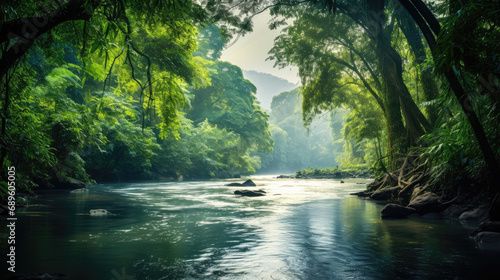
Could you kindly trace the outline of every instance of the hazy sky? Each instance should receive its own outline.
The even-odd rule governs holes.
[[[295,84],[300,84],[300,80],[298,76],[298,70],[296,67],[280,69],[274,67],[273,69],[274,61],[266,60],[269,51],[273,46],[274,38],[280,34],[280,30],[270,30],[268,27],[271,17],[267,11],[258,15],[253,18],[254,25],[253,32],[241,37],[233,45],[222,52],[222,56],[220,60],[228,61],[236,65],[245,70],[253,70],[266,73],[269,73],[287,80]]]

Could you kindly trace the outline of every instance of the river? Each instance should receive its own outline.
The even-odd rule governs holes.
[[[296,180],[254,176],[253,181],[268,194],[263,197],[243,197],[234,195],[233,191],[239,188],[223,186],[230,181],[145,182],[114,184],[99,184],[89,187],[89,193],[73,194],[65,192],[50,192],[39,195],[31,206],[18,210],[16,229],[16,270],[22,273],[55,272],[67,274],[69,279],[116,279],[383,279],[482,279],[499,267],[499,252],[478,249],[468,235],[473,229],[458,222],[417,218],[401,220],[380,220],[379,213],[383,206],[348,194],[365,189],[366,179],[349,179],[343,184],[334,180]],[[102,216],[88,215],[91,209],[105,209],[116,215]]]

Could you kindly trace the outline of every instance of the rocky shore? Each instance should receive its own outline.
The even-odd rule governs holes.
[[[500,250],[500,206],[499,195],[495,195],[467,179],[457,178],[447,185],[436,187],[426,181],[426,171],[409,176],[406,181],[403,176],[396,176],[389,174],[384,178],[379,178],[367,186],[367,190],[351,194],[386,204],[381,211],[381,219],[403,219],[409,217],[419,217],[433,219],[452,219],[465,223],[478,225],[477,229],[470,234],[480,248]]]
[[[370,178],[374,178],[374,176],[368,172],[344,171],[329,171],[317,170],[309,171],[305,170],[303,171],[299,171],[294,175],[280,175],[275,178],[282,179],[336,179],[359,178],[364,178],[368,179]]]

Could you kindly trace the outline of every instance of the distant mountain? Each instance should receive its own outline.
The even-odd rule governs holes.
[[[274,96],[286,91],[289,91],[298,87],[298,86],[286,80],[267,73],[264,73],[251,70],[249,71],[243,70],[244,77],[254,84],[257,88],[256,96],[262,108],[269,112],[270,112],[272,99]]]

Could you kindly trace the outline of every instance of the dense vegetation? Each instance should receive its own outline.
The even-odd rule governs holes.
[[[256,103],[255,87],[244,78],[239,68],[226,62],[219,62],[217,58],[225,41],[221,29],[215,26],[206,27],[195,21],[205,18],[198,5],[191,4],[172,11],[173,6],[164,6],[162,10],[141,10],[141,4],[131,1],[127,7],[115,7],[118,11],[111,10],[105,5],[96,7],[89,21],[64,22],[38,38],[20,59],[2,74],[2,162],[4,167],[16,166],[18,191],[28,191],[37,185],[47,187],[63,187],[76,182],[106,181],[188,177],[195,178],[225,177],[253,173],[260,165],[260,159],[252,153],[272,151],[273,142],[267,121],[268,117]],[[43,11],[44,4],[50,5],[47,9],[59,9],[49,3],[36,2],[39,8],[14,2],[2,4],[3,28],[19,17],[34,11]],[[9,50],[16,47],[6,44],[1,60],[9,59]],[[69,13],[77,1],[69,1],[62,9]],[[17,10],[16,14],[6,12],[11,9]],[[188,15],[194,20],[186,21]],[[75,27],[79,30],[75,37]]]
[[[349,112],[344,125],[344,134],[354,141],[366,140],[371,144],[361,147],[365,151],[377,154],[370,163],[380,175],[364,195],[391,188],[394,199],[405,206],[411,199],[427,191],[440,192],[441,198],[450,199],[462,192],[475,193],[488,192],[489,201],[498,190],[499,116],[497,102],[499,83],[498,43],[500,15],[494,7],[494,1],[469,1],[465,4],[455,1],[446,1],[426,5],[420,1],[313,1],[318,5],[304,5],[300,7],[280,6],[272,10],[277,16],[294,17],[294,23],[275,41],[272,56],[278,66],[298,65],[302,81],[304,120],[307,124],[317,115],[335,108],[346,108]],[[494,202],[490,209],[496,211],[498,202]],[[323,9],[318,4],[325,4]]]
[[[0,134],[2,167],[16,166],[19,175],[18,186],[27,190],[37,185],[59,184],[76,179],[84,181],[141,179],[184,176],[200,178],[223,177],[253,173],[263,165],[278,168],[304,168],[293,162],[309,163],[295,152],[310,144],[298,129],[302,111],[304,124],[315,126],[315,116],[327,117],[332,132],[328,138],[324,128],[314,138],[329,143],[317,154],[318,161],[346,167],[371,168],[382,175],[376,188],[399,186],[407,192],[419,183],[422,187],[439,188],[458,176],[474,182],[477,190],[498,191],[499,117],[498,105],[500,70],[500,13],[494,0],[424,2],[420,0],[382,1],[291,0],[257,1],[114,1],[69,0],[59,3],[48,1],[3,1],[0,7],[0,63],[2,122]],[[224,45],[232,38],[252,30],[251,17],[268,8],[275,17],[272,27],[289,24],[270,53],[277,66],[298,65],[303,87],[299,90],[281,94],[273,100],[270,124],[255,98],[255,87],[243,77],[241,69],[218,59]],[[407,170],[411,166],[424,169],[419,175]],[[303,110],[296,110],[301,101]]]

